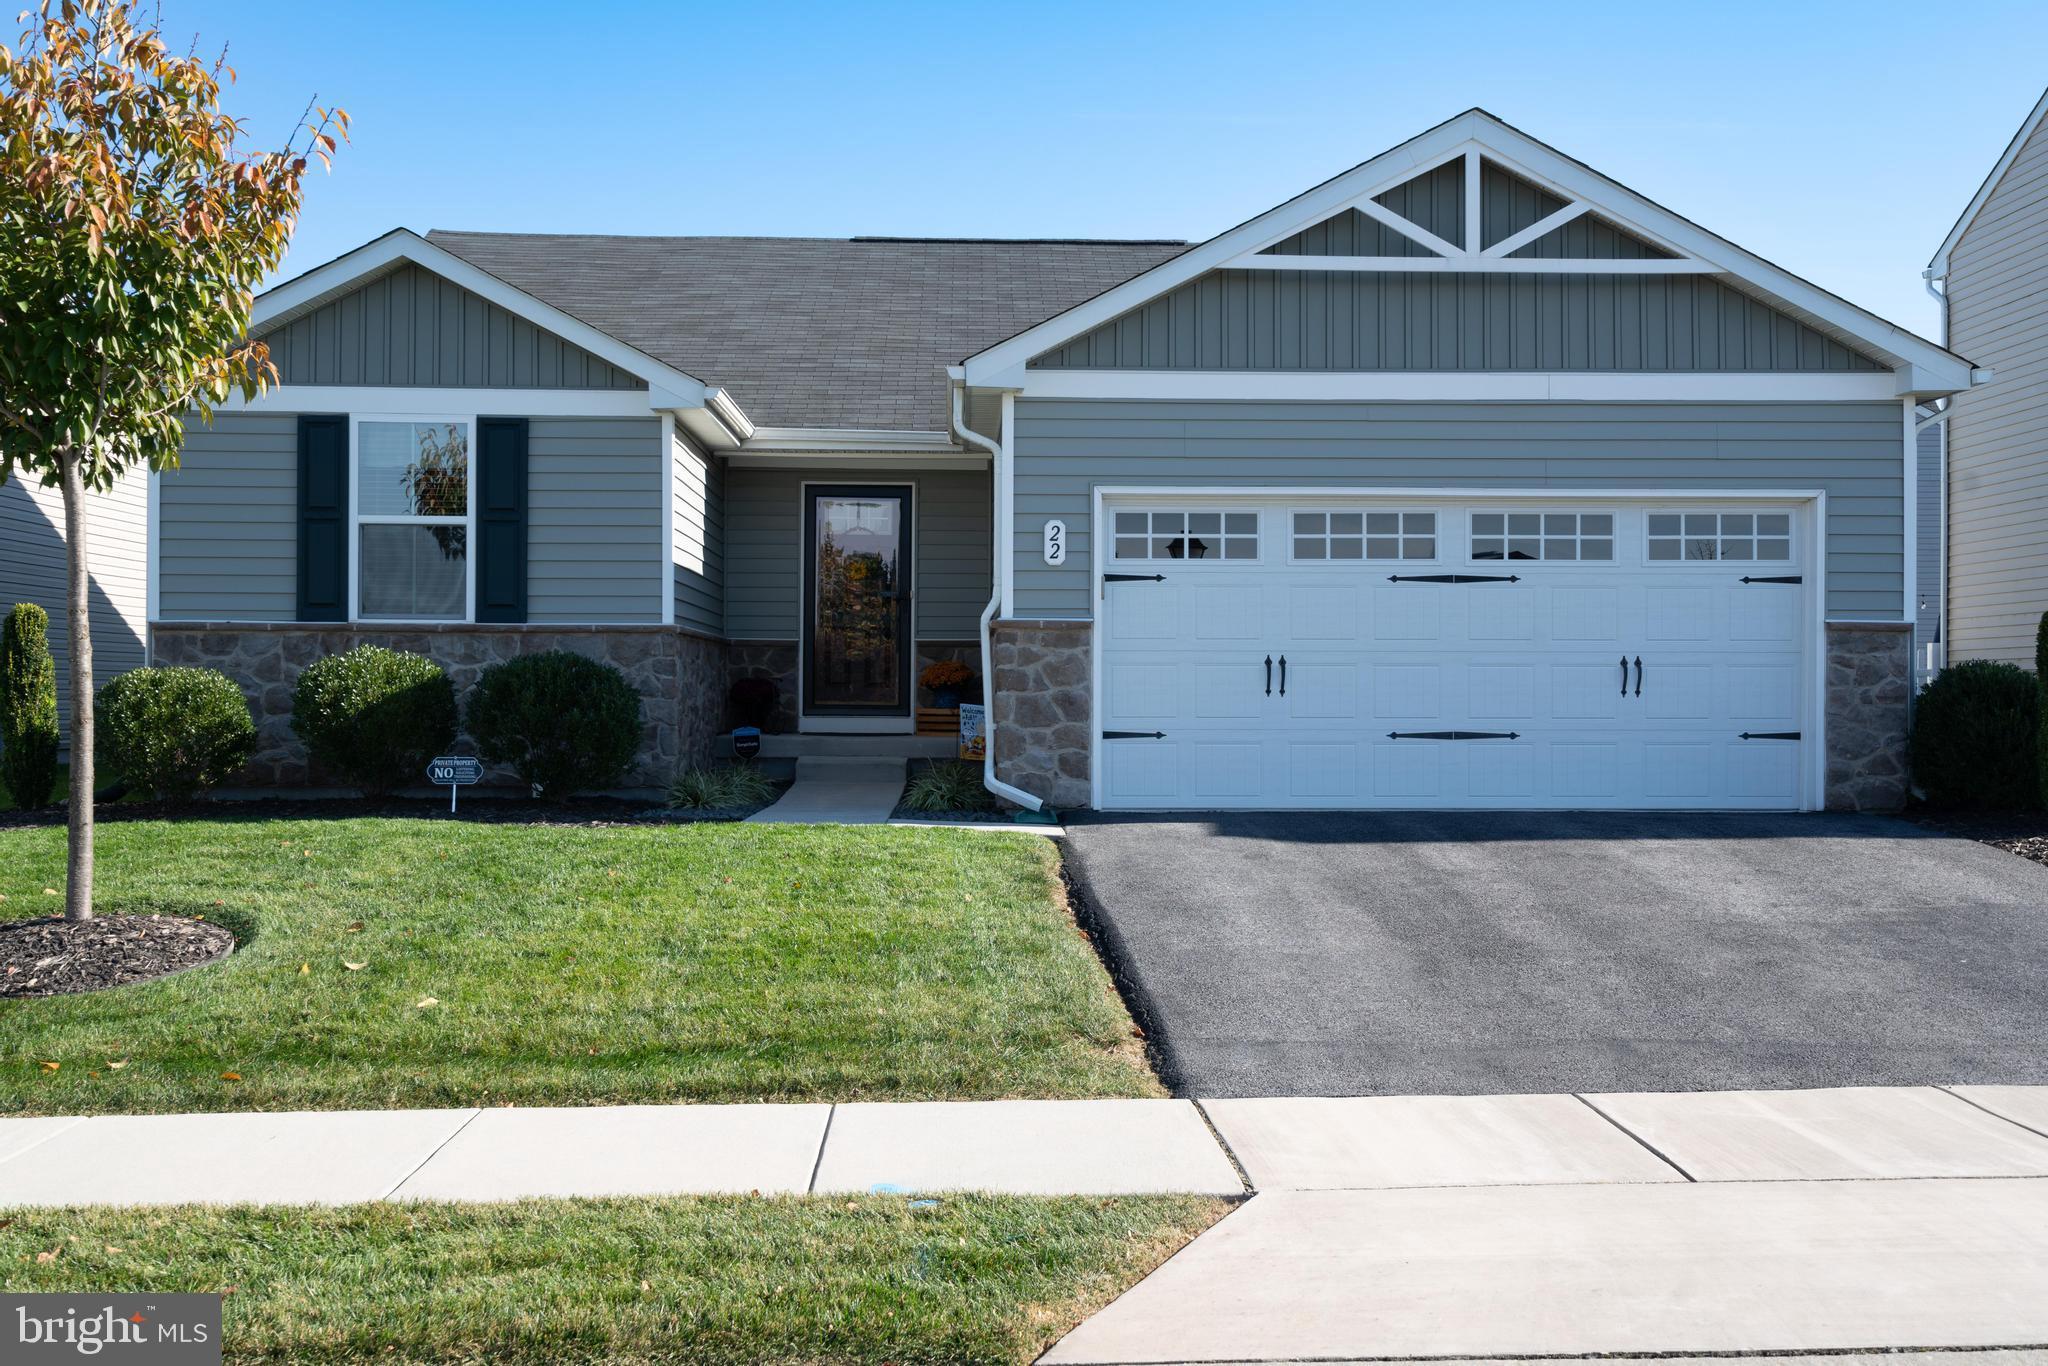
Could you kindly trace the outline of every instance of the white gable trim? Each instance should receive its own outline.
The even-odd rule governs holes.
[[[1767,296],[1823,332],[1856,347],[1877,352],[1903,371],[1898,383],[1916,393],[1949,392],[1970,387],[1969,364],[1940,347],[1859,308],[1739,248],[1475,108],[1120,285],[966,359],[962,371],[969,386],[1022,389],[1037,377],[1025,369],[1027,361],[1194,279],[1285,238],[1472,149],[1572,202],[1577,200],[1621,227]]]
[[[416,264],[545,329],[648,383],[656,408],[700,408],[708,405],[706,384],[581,321],[405,229],[397,229],[262,294],[254,303],[249,327],[252,335],[278,327],[407,262]]]
[[[1948,275],[1950,255],[2005,176],[2020,153],[2048,115],[2048,90],[2044,92],[1930,261],[1927,274],[1935,279]]]

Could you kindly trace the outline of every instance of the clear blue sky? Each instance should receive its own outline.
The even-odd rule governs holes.
[[[355,141],[311,191],[287,276],[395,227],[684,234],[1207,237],[1473,104],[1477,104],[1751,250],[1924,334],[1935,326],[1918,274],[2048,80],[2048,4],[2009,2],[1550,5],[1419,0],[1366,4],[641,4],[427,1],[333,5],[162,0],[167,31],[229,41],[241,77],[230,106],[274,136],[314,93],[355,115]]]

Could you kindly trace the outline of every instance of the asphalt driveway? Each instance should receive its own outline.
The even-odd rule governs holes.
[[[1095,819],[1069,828],[1068,865],[1177,1090],[1198,1096],[1506,1093],[1956,1083],[2048,1083],[2048,867],[1886,817],[1600,813],[1254,814]]]

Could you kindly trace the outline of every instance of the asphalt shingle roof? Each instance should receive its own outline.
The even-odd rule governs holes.
[[[474,265],[677,369],[728,390],[756,425],[944,431],[950,426],[944,368],[1183,252],[1187,243],[1163,241],[987,241],[871,238],[635,237],[435,231],[428,239]]]

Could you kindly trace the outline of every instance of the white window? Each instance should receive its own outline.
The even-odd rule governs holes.
[[[1433,560],[1436,554],[1436,513],[1432,511],[1317,510],[1292,513],[1291,557],[1296,561],[1358,561]]]
[[[1791,514],[1782,512],[1685,512],[1652,512],[1647,517],[1648,559],[1653,562],[1699,561],[1789,561],[1791,557]]]
[[[472,612],[470,420],[419,418],[359,418],[354,425],[355,443],[352,495],[355,511],[356,617],[367,620],[466,621]]]
[[[1490,511],[1471,514],[1471,556],[1472,560],[1561,561],[1611,561],[1614,557],[1614,514],[1565,511]]]
[[[1119,511],[1114,514],[1113,557],[1117,560],[1254,560],[1258,558],[1258,513],[1245,511]]]

